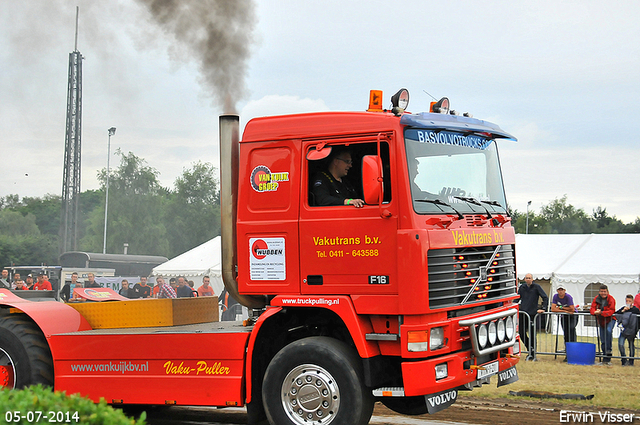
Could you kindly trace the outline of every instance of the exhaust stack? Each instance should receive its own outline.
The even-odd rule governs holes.
[[[221,223],[222,273],[223,282],[229,294],[241,304],[249,308],[262,308],[266,303],[264,297],[240,295],[238,291],[237,276],[237,240],[236,235],[238,174],[239,166],[239,115],[226,114],[219,117],[220,168],[221,176],[220,183]]]

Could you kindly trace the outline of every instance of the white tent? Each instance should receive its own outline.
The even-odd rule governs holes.
[[[202,244],[154,268],[152,272],[153,276],[161,275],[166,278],[183,276],[188,280],[193,280],[196,289],[202,285],[202,278],[209,275],[212,286],[216,295],[218,295],[223,291],[224,287],[221,274],[221,238],[218,236],[209,241]]]
[[[556,234],[552,235],[542,234],[531,235],[517,234],[516,239],[516,266],[519,279],[523,279],[526,273],[531,273],[535,280],[550,280],[551,286],[549,296],[550,303],[559,285],[563,285],[567,291],[573,298],[576,305],[583,306],[591,303],[598,292],[600,284],[607,284],[610,293],[616,301],[616,309],[623,305],[627,294],[635,295],[640,290],[640,234]]]

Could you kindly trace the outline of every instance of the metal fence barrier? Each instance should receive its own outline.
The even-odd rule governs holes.
[[[620,334],[622,329],[617,320],[613,319],[611,356],[602,350],[602,340],[596,318],[588,312],[578,312],[573,314],[550,312],[536,314],[533,321],[527,312],[519,311],[519,324],[522,354],[527,354],[527,360],[534,359],[539,355],[551,355],[555,358],[566,357],[565,342],[579,342],[594,343],[596,347],[596,357],[600,357],[603,362],[609,359],[625,360],[640,360],[640,331],[633,341],[635,352],[632,358],[628,342],[624,341],[624,356],[620,354],[619,344]],[[640,323],[640,314],[638,318]]]

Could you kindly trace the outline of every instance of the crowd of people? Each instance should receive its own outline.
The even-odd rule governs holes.
[[[29,274],[23,279],[19,272],[14,273],[12,278],[9,277],[9,270],[5,268],[1,271],[0,280],[0,287],[4,287],[8,289],[19,290],[52,290],[52,286],[47,277],[46,273],[42,272],[36,274],[36,279],[34,283],[34,274]]]
[[[634,366],[635,349],[634,343],[639,330],[640,300],[640,291],[635,297],[631,294],[626,295],[624,305],[616,310],[616,300],[609,293],[608,286],[603,284],[599,287],[599,291],[591,303],[589,311],[596,321],[604,364],[610,364],[613,350],[613,329],[616,323],[621,327],[618,344],[623,366]],[[534,281],[532,274],[527,273],[518,291],[520,297],[520,313],[525,312],[527,316],[522,321],[522,315],[519,329],[521,340],[527,348],[529,353],[525,360],[536,361],[536,339],[534,333],[534,325],[537,315],[547,311],[549,299],[542,287]],[[561,284],[556,287],[557,292],[552,298],[550,311],[554,313],[560,313],[559,322],[563,330],[565,344],[569,342],[576,342],[576,328],[578,321],[578,306],[571,295],[567,293],[566,288]],[[629,357],[626,356],[625,343],[629,348]]]
[[[156,276],[156,282],[154,286],[148,285],[148,277],[141,276],[138,283],[133,284],[126,279],[122,279],[121,288],[118,292],[121,296],[131,299],[158,298],[183,298],[216,296],[209,276],[203,276],[201,284],[196,290],[194,280],[187,280],[184,276],[172,277],[166,282],[163,276]],[[45,272],[37,273],[35,282],[32,274],[28,274],[24,281],[19,271],[10,276],[9,269],[5,268],[1,270],[0,287],[15,290],[54,290]],[[71,280],[66,282],[60,290],[60,298],[66,302],[79,300],[74,291],[75,288],[100,288],[101,286],[95,279],[95,273],[88,272],[85,280],[80,282],[78,273],[74,271],[71,275]],[[231,318],[235,318],[235,311],[232,307],[239,303],[224,290],[220,295],[220,300],[223,310],[223,321],[225,314]]]

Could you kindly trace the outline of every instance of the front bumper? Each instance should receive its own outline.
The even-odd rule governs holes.
[[[479,367],[498,361],[498,374],[516,365],[519,360],[519,356],[501,357],[476,366],[470,351],[451,354],[436,358],[411,362],[405,362],[401,363],[405,396],[417,396],[437,393],[465,386],[470,389],[476,381],[481,381],[478,377]],[[447,363],[448,377],[436,380],[435,367],[444,363]]]

